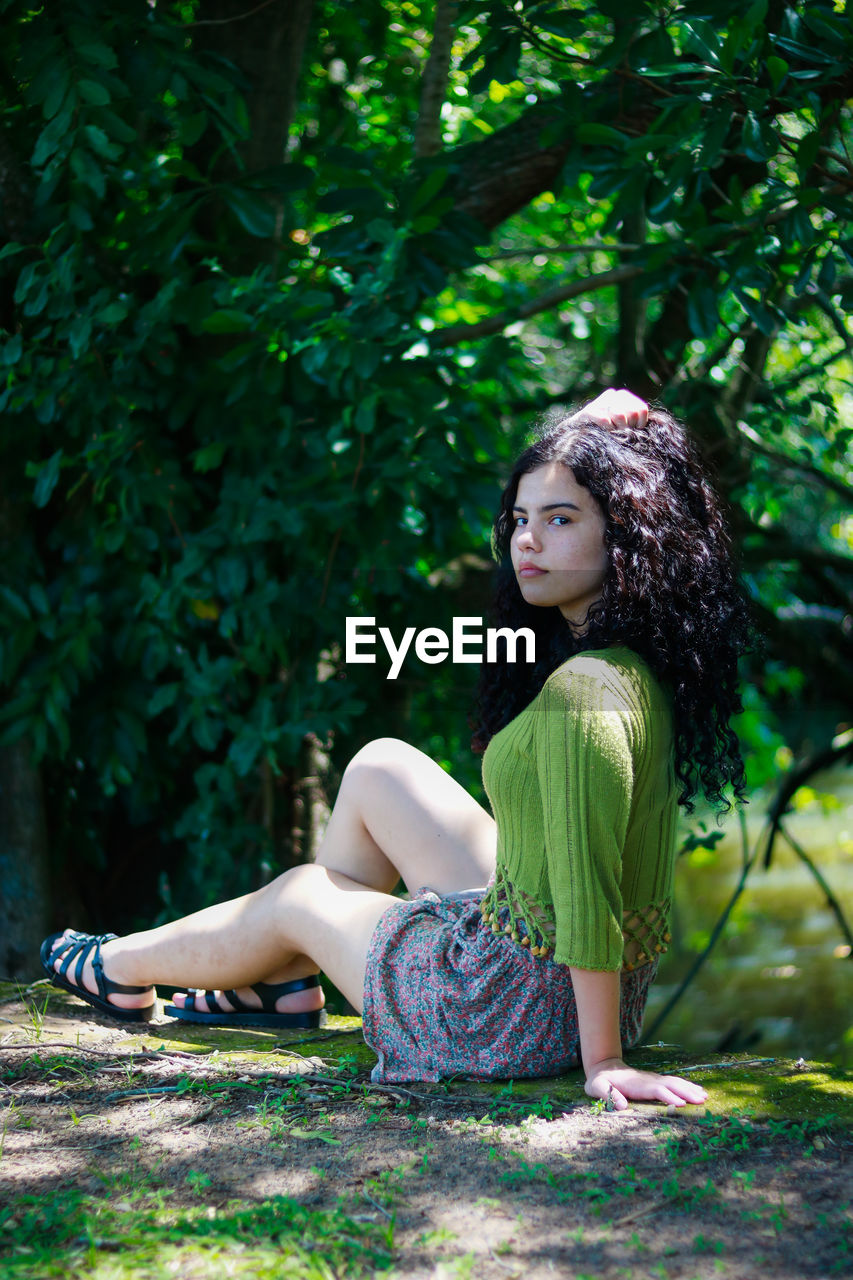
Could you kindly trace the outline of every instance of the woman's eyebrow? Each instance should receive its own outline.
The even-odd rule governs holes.
[[[568,501],[563,501],[544,505],[539,510],[543,512],[549,511],[561,508],[568,508],[575,511],[581,510],[577,505]],[[513,511],[517,511],[527,515],[527,509],[518,504],[514,504]]]

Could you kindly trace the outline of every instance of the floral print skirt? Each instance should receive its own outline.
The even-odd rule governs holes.
[[[372,936],[367,955],[363,1018],[364,1038],[379,1058],[371,1077],[376,1082],[436,1081],[456,1075],[477,1078],[518,1078],[556,1075],[579,1066],[579,1031],[569,967],[534,955],[484,923],[479,906],[484,890],[444,897],[424,888],[410,901],[401,901],[384,912]],[[638,1042],[647,994],[657,968],[657,961],[621,975],[620,1025],[623,1049]]]

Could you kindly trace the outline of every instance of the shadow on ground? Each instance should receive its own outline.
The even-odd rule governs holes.
[[[163,1018],[134,1033],[44,982],[26,988],[0,987],[0,1205],[0,1269],[11,1276],[206,1276],[220,1274],[314,1277],[375,1274],[545,1278],[557,1273],[607,1280],[634,1274],[701,1280],[711,1276],[829,1278],[850,1265],[851,1209],[843,1167],[852,1150],[853,1085],[839,1068],[738,1055],[697,1063],[671,1046],[647,1047],[631,1056],[637,1064],[692,1073],[709,1091],[707,1108],[676,1111],[636,1105],[627,1113],[610,1113],[585,1097],[578,1073],[551,1080],[374,1086],[368,1080],[374,1057],[361,1037],[359,1019],[334,1018],[317,1034],[199,1028]]]

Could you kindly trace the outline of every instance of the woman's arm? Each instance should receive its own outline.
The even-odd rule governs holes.
[[[576,1002],[583,1065],[586,1076],[585,1092],[593,1098],[610,1099],[614,1109],[626,1109],[629,1099],[640,1101],[657,1101],[675,1106],[703,1102],[707,1096],[706,1091],[698,1085],[676,1076],[666,1076],[629,1067],[623,1062],[619,1026],[620,976],[618,971],[600,971],[571,967],[570,971]]]

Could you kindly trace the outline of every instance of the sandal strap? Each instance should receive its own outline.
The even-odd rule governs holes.
[[[202,989],[189,989],[186,993],[184,1008],[194,1012],[222,1012],[214,991]],[[199,1007],[198,1001],[202,1001],[202,1007]]]
[[[313,974],[306,977],[277,984],[271,984],[260,982],[253,985],[251,989],[258,995],[264,1006],[270,1004],[274,1006],[279,997],[302,990],[315,988],[320,985],[319,974]]]
[[[229,989],[222,992],[223,996],[227,999],[232,1006],[233,1010],[239,1012],[251,1012],[255,1013],[260,1012],[257,1008],[246,1003],[242,999],[235,990]],[[226,1012],[217,1004],[217,1009],[221,1012]]]
[[[319,975],[311,975],[307,977],[277,984],[257,983],[250,988],[261,1000],[261,1007],[246,1003],[235,989],[222,990],[222,995],[232,1006],[232,1012],[258,1013],[275,1011],[275,1005],[278,998],[296,991],[314,988],[320,985]],[[197,989],[188,992],[184,1008],[194,1012],[207,1012],[227,1014],[212,990]]]
[[[141,994],[149,989],[146,987],[119,983],[107,978],[104,972],[100,946],[105,942],[115,939],[118,935],[112,933],[97,935],[75,932],[61,946],[62,962],[58,971],[63,977],[68,978],[68,970],[73,960],[77,960],[72,981],[84,991],[83,970],[87,959],[91,956],[94,975],[100,997],[106,1002],[109,994]]]
[[[264,1012],[274,1012],[277,998],[298,991],[319,986],[319,975],[311,975],[307,977],[276,984],[268,984],[260,981],[249,988],[261,999],[261,1009],[246,1003],[235,990],[224,991],[223,995],[232,1005],[235,1011],[255,1013]]]

